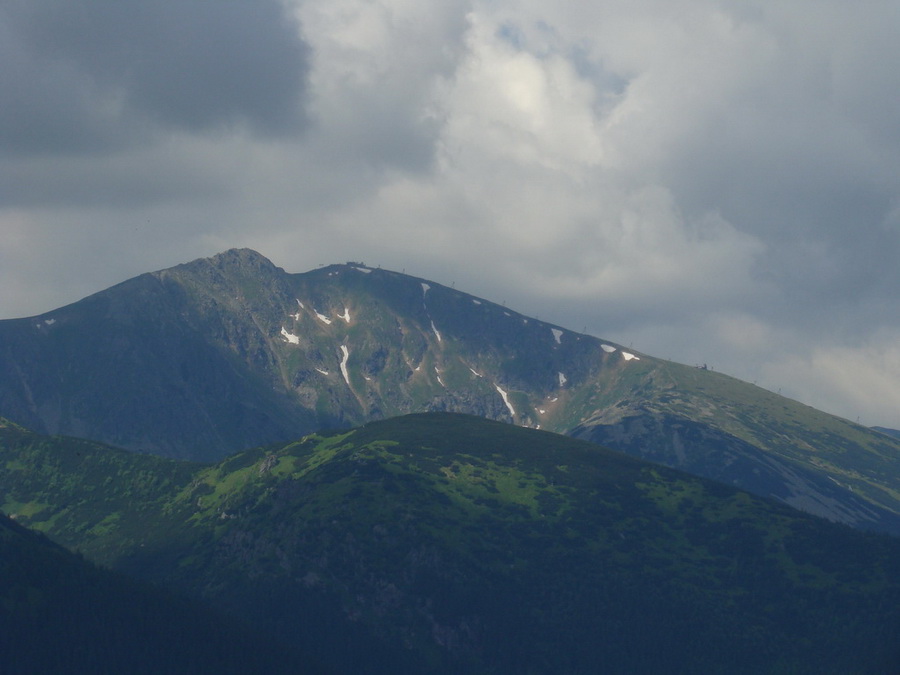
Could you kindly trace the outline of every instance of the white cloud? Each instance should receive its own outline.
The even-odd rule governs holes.
[[[765,368],[765,378],[772,383],[778,383],[785,393],[823,410],[855,420],[858,416],[860,422],[867,425],[897,426],[897,412],[900,408],[900,389],[897,385],[900,380],[900,330],[881,330],[861,344],[850,346],[823,346],[811,345],[807,353],[780,355]]]

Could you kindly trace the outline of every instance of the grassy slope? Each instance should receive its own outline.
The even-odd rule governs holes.
[[[874,433],[870,429],[727,376],[694,369],[679,364],[666,364],[664,373],[672,378],[673,389],[679,393],[666,402],[675,411],[693,397],[692,411],[701,410],[710,423],[769,452],[802,465],[815,466],[840,484],[895,512],[900,512],[900,476],[895,468],[900,456],[900,443]]]
[[[596,424],[615,424],[625,417],[652,414],[670,415],[672,419],[697,422],[722,434],[722,438],[735,438],[790,466],[818,474],[852,495],[877,505],[895,514],[900,514],[900,476],[895,468],[900,456],[900,441],[723,374],[642,356],[642,361],[605,374],[591,392],[582,393],[581,399],[570,411],[571,417],[560,421],[555,430],[568,431],[580,424],[582,430]],[[726,461],[716,443],[704,447],[686,447],[685,451],[696,466],[700,455],[706,453],[713,468]],[[671,465],[678,465],[678,457],[656,458]]]
[[[0,421],[0,500],[3,512],[35,529],[53,534],[55,539],[67,547],[79,549],[94,559],[110,563],[122,551],[146,545],[153,536],[166,537],[183,517],[165,506],[165,502],[173,491],[189,482],[200,465],[133,453],[90,441],[67,437],[48,437],[33,433],[7,422]]]

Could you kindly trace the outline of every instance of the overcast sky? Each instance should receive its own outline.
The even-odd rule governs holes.
[[[900,426],[900,2],[685,0],[297,0],[144,0],[140,3],[93,0],[0,0],[0,319],[39,314],[134,276],[236,247],[252,247],[292,273],[348,259],[416,274],[508,305],[518,311],[684,363],[701,363],[862,423]]]

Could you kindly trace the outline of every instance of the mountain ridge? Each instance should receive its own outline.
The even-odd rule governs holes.
[[[503,306],[424,279],[350,262],[290,275],[253,250],[237,249],[144,275],[60,309],[28,319],[0,321],[0,413],[37,431],[82,436],[144,452],[209,461],[243,448],[295,438],[319,429],[342,428],[422,410],[460,412],[568,434],[773,496],[827,518],[857,526],[900,533],[900,479],[892,468],[900,455],[900,441],[721,374],[666,361],[520,314]]]

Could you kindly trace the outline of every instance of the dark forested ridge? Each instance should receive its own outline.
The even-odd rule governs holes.
[[[18,520],[129,574],[198,596],[254,625],[275,644],[290,644],[343,673],[592,673],[597,672],[896,673],[900,627],[900,540],[832,524],[770,500],[559,435],[456,414],[424,414],[374,422],[355,430],[310,435],[297,441],[249,450],[207,466],[126,453],[73,439],[43,437],[9,426],[0,435],[1,499]]]
[[[0,671],[5,675],[63,674],[178,673],[322,673],[327,672],[280,643],[194,599],[189,600],[153,586],[98,567],[0,515]]]

